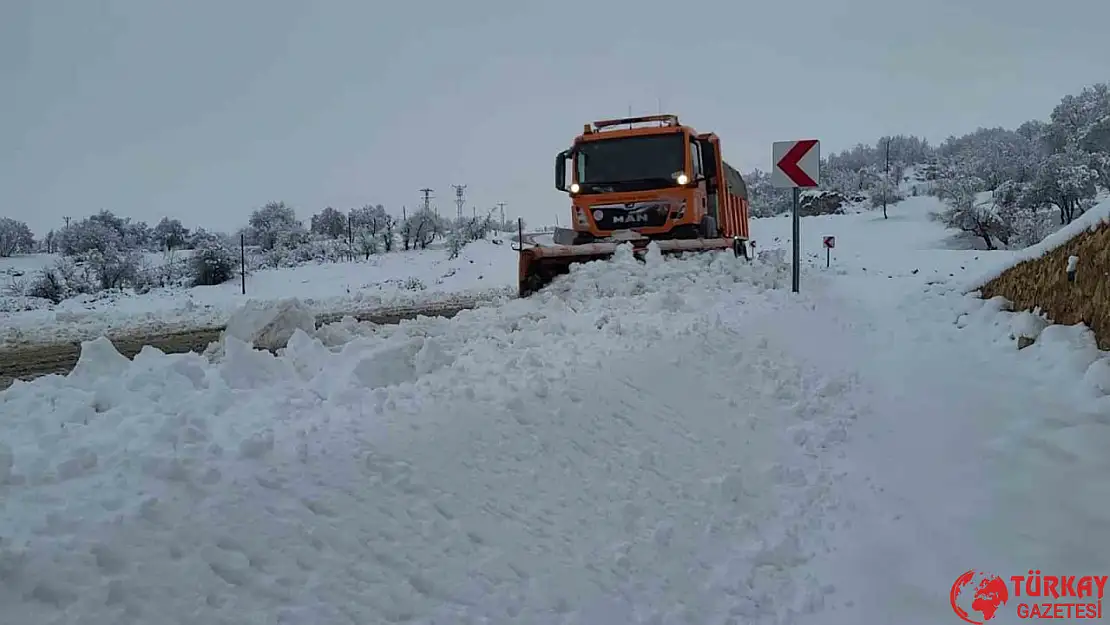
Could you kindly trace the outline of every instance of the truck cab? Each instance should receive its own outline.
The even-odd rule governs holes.
[[[719,141],[714,134],[698,134],[691,128],[681,125],[675,115],[656,115],[600,121],[585,125],[582,134],[575,138],[572,147],[559,153],[556,158],[556,189],[570,194],[572,202],[571,229],[556,231],[556,244],[571,245],[604,240],[643,238],[658,240],[677,239],[714,239],[722,236],[747,238],[747,190],[741,175],[721,160]]]

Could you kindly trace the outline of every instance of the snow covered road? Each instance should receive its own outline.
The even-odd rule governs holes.
[[[791,607],[801,612],[821,605],[821,584],[793,571],[813,548],[809,531],[829,505],[829,476],[821,471],[821,449],[843,439],[851,409],[823,416],[811,393],[823,389],[835,405],[844,405],[851,384],[793,364],[761,336],[768,309],[788,304],[784,267],[747,267],[722,254],[701,272],[690,272],[689,263],[656,263],[651,281],[637,262],[626,257],[616,273],[583,277],[534,300],[380,329],[339,324],[317,331],[322,342],[300,333],[280,358],[231,343],[224,361],[212,367],[197,355],[161,355],[148,350],[129,363],[102,343],[90,346],[70,380],[53,377],[15,386],[3,395],[7,447],[14,453],[0,527],[5,527],[0,603],[16,622],[183,622],[184,614],[210,622],[336,623],[343,622],[466,622],[466,617],[518,622],[632,622],[677,611],[706,617],[731,610],[757,622]],[[744,300],[704,306],[724,288],[740,286]]]
[[[820,577],[837,583],[854,602],[833,621],[818,617],[813,623],[852,623],[871,618],[879,622],[934,623],[945,614],[950,587],[956,575],[968,569],[997,572],[1006,579],[1035,568],[1049,574],[1099,575],[1110,569],[1110,547],[1093,538],[1110,526],[1104,475],[1109,463],[1104,454],[1110,439],[1110,358],[1094,349],[1092,337],[1084,329],[1058,326],[1047,327],[1034,345],[1018,353],[1011,333],[1029,323],[1030,314],[1005,313],[938,289],[883,312],[841,301],[853,339],[834,350],[829,365],[855,371],[869,386],[868,419],[859,419],[845,448],[849,462],[840,493],[849,493],[852,529],[835,537],[836,554],[822,563]],[[797,343],[793,354],[812,353],[811,345]],[[1021,598],[1011,597],[1007,623]]]
[[[949,292],[910,297],[925,281],[914,276],[896,293],[883,276],[808,272],[801,294],[790,294],[789,265],[744,262],[725,254],[639,264],[624,253],[611,264],[587,264],[529,300],[385,327],[343,322],[296,335],[278,356],[230,340],[221,361],[145,350],[130,362],[101,341],[88,345],[70,377],[47,376],[0,394],[0,620],[21,623],[530,623],[949,623],[947,592],[954,578],[971,567],[1021,574],[1029,565],[1082,576],[1110,566],[1107,549],[1084,540],[1110,522],[1100,502],[1110,407],[1095,375],[1078,382],[1099,356],[1075,347],[1082,337],[1049,328],[1035,346],[1018,353],[1008,338],[1010,318]]]

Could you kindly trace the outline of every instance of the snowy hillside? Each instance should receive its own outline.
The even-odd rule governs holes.
[[[610,263],[585,264],[534,297],[436,319],[377,326],[346,321],[296,335],[277,356],[229,340],[220,359],[146,351],[129,362],[103,340],[86,344],[79,367],[68,377],[48,376],[0,392],[0,609],[11,623],[149,624],[174,623],[574,623],[930,624],[954,620],[948,597],[953,580],[969,568],[1023,576],[1028,568],[1079,575],[1104,571],[1110,549],[1089,537],[1110,522],[1104,476],[1110,435],[1110,355],[1091,350],[1090,335],[1077,328],[1048,328],[1032,347],[1017,352],[1011,331],[1028,319],[961,293],[969,277],[1013,261],[1013,253],[945,250],[947,233],[927,216],[940,206],[934,198],[912,198],[884,219],[876,213],[803,219],[802,293],[790,293],[789,218],[758,220],[751,226],[761,258],[750,264],[726,254],[638,263],[624,253]],[[825,235],[837,236],[829,269],[820,243]]]

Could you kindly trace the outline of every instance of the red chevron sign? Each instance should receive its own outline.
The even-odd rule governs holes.
[[[818,140],[810,139],[796,141],[774,142],[773,147],[773,156],[772,183],[774,187],[783,188],[806,188],[818,186],[820,169],[820,145]]]

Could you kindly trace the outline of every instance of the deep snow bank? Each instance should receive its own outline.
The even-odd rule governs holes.
[[[0,602],[6,619],[21,623],[284,623],[475,622],[653,622],[731,614],[744,622],[768,622],[819,609],[829,589],[797,571],[820,547],[814,531],[836,505],[829,492],[833,477],[818,459],[842,437],[853,409],[827,410],[852,384],[793,364],[743,319],[774,323],[774,310],[789,301],[785,265],[747,265],[727,254],[665,261],[653,254],[644,266],[622,252],[612,263],[583,265],[534,298],[461,313],[454,319],[423,319],[380,328],[348,319],[310,334],[298,329],[278,356],[229,337],[217,363],[195,354],[165,355],[149,348],[128,362],[103,339],[87,343],[74,373],[17,383],[0,395],[0,470],[5,505],[0,510]]]

